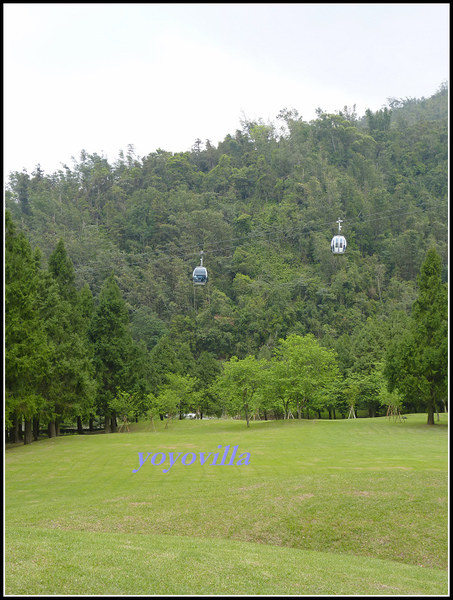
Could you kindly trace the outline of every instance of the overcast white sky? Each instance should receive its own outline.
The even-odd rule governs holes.
[[[430,97],[449,76],[449,3],[318,4],[114,4],[20,4],[5,3],[4,9],[4,172],[27,170],[30,174],[39,163],[47,174],[58,171],[63,163],[73,166],[71,157],[79,158],[81,149],[106,156],[111,163],[132,143],[138,156],[145,156],[159,148],[173,152],[190,150],[196,138],[216,144],[240,127],[241,118],[274,121],[282,108],[295,108],[306,122],[314,118],[316,107],[332,112],[356,105],[359,117],[368,109],[379,110],[390,97]]]

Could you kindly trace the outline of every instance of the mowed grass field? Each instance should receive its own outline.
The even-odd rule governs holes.
[[[44,439],[30,445],[7,448],[5,462],[5,594],[61,594],[136,595],[187,594],[408,595],[448,595],[448,415],[442,414],[434,427],[426,426],[426,415],[419,414],[399,422],[387,419],[252,421],[249,429],[239,420],[174,421],[168,430],[159,421],[154,432],[146,422],[132,425],[129,432]],[[218,464],[226,448],[238,445],[235,463],[241,454],[250,453],[249,465],[211,465],[212,455],[202,466],[198,453],[219,452]],[[191,452],[197,454],[193,464],[181,464],[182,455]],[[168,472],[170,452],[181,455]],[[140,452],[149,456],[137,472]],[[151,457],[160,451],[166,454],[165,463],[157,466],[163,455]]]

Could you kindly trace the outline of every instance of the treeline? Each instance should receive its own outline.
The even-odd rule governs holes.
[[[79,160],[49,176],[38,167],[30,176],[26,171],[12,173],[6,195],[6,273],[6,345],[7,423],[13,439],[23,417],[29,440],[34,422],[49,423],[49,434],[63,421],[74,419],[82,432],[82,422],[102,416],[108,428],[116,425],[119,398],[135,405],[140,413],[156,409],[162,415],[172,412],[159,406],[159,398],[179,397],[179,413],[189,408],[214,414],[233,408],[222,405],[212,386],[227,365],[255,358],[267,373],[286,339],[313,340],[319,350],[333,353],[341,382],[328,394],[337,400],[329,405],[305,394],[300,408],[287,395],[268,410],[276,416],[301,415],[302,407],[334,411],[334,407],[361,406],[371,415],[382,414],[382,375],[390,342],[412,329],[412,308],[420,291],[417,279],[431,247],[439,260],[439,285],[444,286],[447,274],[448,214],[448,92],[445,85],[428,100],[391,100],[388,107],[360,118],[348,107],[331,115],[318,110],[316,119],[307,124],[294,110],[281,110],[276,123],[244,122],[234,136],[229,135],[217,146],[197,140],[190,152],[174,154],[160,149],[140,159],[131,147],[111,165],[104,156],[82,152]],[[346,256],[332,256],[329,244],[340,216],[348,243]],[[193,288],[190,276],[202,249],[210,280],[206,288]],[[405,410],[422,410],[428,405],[425,393],[401,393]],[[190,393],[179,388],[174,377],[190,378],[197,383]],[[31,319],[25,338],[19,339],[25,318],[23,310]],[[197,404],[188,400],[201,388],[206,397]],[[428,404],[440,405],[443,398],[439,389]],[[258,410],[266,412],[260,393]],[[118,322],[105,324],[107,313]],[[114,340],[102,337],[115,331]]]

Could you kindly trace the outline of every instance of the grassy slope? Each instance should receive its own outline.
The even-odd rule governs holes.
[[[147,423],[135,425],[131,433],[62,437],[8,450],[6,456],[6,593],[189,594],[209,593],[214,594],[447,594],[447,415],[441,415],[441,423],[427,428],[425,415],[411,415],[403,424],[383,418],[336,421],[292,421],[254,422],[248,431],[242,421],[176,421],[170,429],[151,432]],[[175,464],[168,473],[161,472],[170,465],[154,466],[147,461],[136,474],[131,471],[139,467],[138,452],[220,452],[217,445],[239,445],[239,453],[250,452],[250,465],[218,466],[200,465],[199,458],[191,465]]]

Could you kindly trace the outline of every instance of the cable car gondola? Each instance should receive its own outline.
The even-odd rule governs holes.
[[[192,278],[194,285],[205,285],[208,280],[208,276],[207,269],[203,265],[203,251],[201,251],[200,266],[195,267]]]
[[[331,242],[331,250],[333,254],[344,254],[347,246],[346,238],[342,235],[340,235],[342,219],[338,219],[337,221],[339,228],[338,235],[334,235]]]

